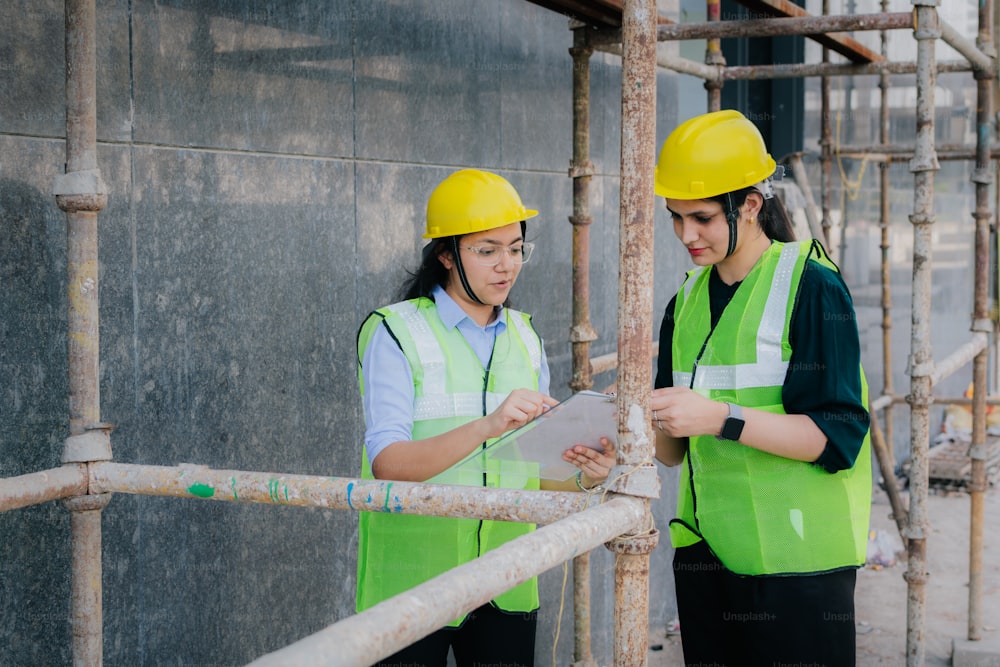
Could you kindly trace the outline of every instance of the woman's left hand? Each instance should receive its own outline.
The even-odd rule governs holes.
[[[601,438],[600,443],[604,450],[603,452],[583,445],[575,445],[571,448],[564,451],[562,455],[563,460],[574,464],[583,473],[581,482],[585,488],[590,488],[603,482],[616,462],[614,444],[607,438]]]

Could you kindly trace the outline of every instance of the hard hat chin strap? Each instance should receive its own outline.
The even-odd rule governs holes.
[[[729,229],[729,239],[726,257],[729,257],[735,251],[737,239],[737,225],[739,218],[739,209],[733,206],[731,193],[726,193],[727,198],[726,217]]]
[[[451,236],[451,242],[454,259],[462,285],[469,297],[477,303],[486,305],[472,290],[467,279],[462,262],[460,258],[458,240],[458,236]]]

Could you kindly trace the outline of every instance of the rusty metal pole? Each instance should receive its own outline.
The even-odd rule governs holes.
[[[721,40],[717,38],[708,38],[706,42],[705,64],[722,68],[727,64],[721,49]],[[705,81],[704,86],[708,93],[708,112],[721,110],[721,89],[724,84],[721,78]],[[707,22],[717,22],[721,20],[721,0],[706,0]]]
[[[968,488],[970,496],[970,528],[968,630],[968,640],[981,640],[983,623],[982,614],[985,492],[987,488],[986,461],[986,418],[987,370],[989,359],[989,344],[973,360],[973,391],[970,482]],[[990,141],[992,134],[992,89],[996,75],[995,69],[977,68],[973,71],[977,86],[977,136],[975,168],[971,179],[975,184],[976,207],[974,213],[975,224],[974,303],[972,330],[988,336],[993,332],[989,300],[990,224],[989,189],[992,178],[990,174]],[[981,2],[979,8],[979,27],[976,47],[993,58],[995,68],[996,55],[992,37],[992,2]]]
[[[573,59],[573,156],[568,175],[573,179],[573,212],[569,219],[573,229],[572,267],[573,273],[573,324],[570,334],[573,370],[570,385],[574,392],[589,389],[593,386],[590,358],[590,343],[598,338],[590,320],[589,297],[590,228],[594,218],[590,215],[589,188],[594,170],[589,151],[590,129],[590,60],[594,49],[586,44],[586,32],[581,28],[574,30],[574,45],[569,51]]]
[[[936,0],[910,0],[915,8],[914,37],[917,41],[917,66],[916,151],[909,170],[914,174],[914,209],[909,219],[913,226],[912,327],[909,365],[911,380],[908,400],[911,406],[910,436],[911,448],[910,497],[907,533],[908,568],[905,577],[908,583],[907,616],[907,646],[906,663],[908,667],[923,667],[925,660],[925,602],[927,574],[926,561],[928,474],[929,470],[929,409],[932,401],[934,363],[930,336],[932,252],[932,228],[934,221],[934,176],[939,167],[934,148],[935,108],[935,47],[939,32],[937,25]]]
[[[96,12],[94,0],[65,0],[66,115],[66,162],[64,172],[55,179],[53,190],[58,205],[67,215],[68,367],[69,381],[69,436],[65,442],[62,459],[64,463],[82,463],[111,458],[109,427],[100,422],[98,270],[98,212],[107,205],[107,193],[97,163],[96,120]],[[63,502],[71,514],[72,552],[72,592],[71,619],[73,639],[73,664],[77,667],[97,667],[103,663],[101,541],[101,512],[111,497],[107,494],[76,496]]]
[[[832,135],[830,123],[831,110],[830,105],[830,95],[831,85],[829,76],[822,76],[820,81],[821,95],[821,130],[820,134],[821,190],[821,204],[822,216],[823,244],[834,259],[836,259],[830,237],[831,222],[832,170]],[[825,45],[822,49],[822,62],[825,66],[830,63],[830,50]],[[823,0],[822,7],[823,16],[827,16],[829,12],[829,0]]]
[[[645,521],[645,503],[634,498],[618,497],[522,536],[359,613],[253,661],[248,667],[307,667],[316,666],[361,667],[373,664],[447,624],[451,620],[476,608],[516,585],[566,561],[580,550],[590,550],[623,531],[632,532]],[[644,660],[647,651],[643,644],[641,653]]]
[[[893,396],[895,392],[893,378],[891,331],[892,327],[891,316],[892,305],[891,292],[890,247],[891,230],[889,196],[891,184],[889,171],[891,163],[887,161],[879,162],[881,254],[881,287],[883,371],[883,395]],[[879,76],[880,98],[880,124],[879,137],[880,149],[890,144],[889,74],[884,72]],[[884,423],[884,442],[893,466],[893,478],[895,470],[894,437],[894,409],[892,404],[886,407]],[[882,31],[880,35],[882,56],[888,60],[888,31]],[[882,12],[888,12],[888,0],[882,0]],[[887,485],[890,482],[883,469],[883,476]],[[897,517],[898,522],[904,517]]]
[[[573,212],[569,219],[573,230],[572,261],[573,279],[572,283],[573,323],[570,333],[572,352],[572,376],[569,386],[574,392],[590,389],[593,385],[590,357],[590,343],[598,338],[591,324],[589,304],[590,229],[594,218],[590,215],[589,186],[594,171],[589,152],[590,126],[590,62],[594,49],[587,44],[585,26],[573,30],[574,45],[569,50],[573,60],[573,154],[569,175],[573,180]],[[585,667],[596,665],[592,657],[590,616],[591,610],[590,553],[588,552],[573,558],[574,626],[574,665]]]
[[[618,336],[619,344],[617,464],[608,476],[613,491],[646,498],[647,528],[627,534],[607,544],[615,554],[615,607],[614,664],[618,667],[646,665],[649,630],[649,558],[658,540],[647,498],[659,497],[659,480],[654,467],[649,412],[652,383],[651,369],[654,191],[656,108],[656,35],[657,13],[655,0],[626,0],[623,5],[622,108]]]

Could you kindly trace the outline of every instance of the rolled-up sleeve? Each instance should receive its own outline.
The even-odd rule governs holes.
[[[869,429],[868,407],[862,399],[860,347],[857,319],[849,291],[838,273],[810,260],[803,276],[791,323],[790,340],[793,349],[782,396],[786,412],[809,415],[828,439],[825,449],[814,464],[831,473],[851,468],[855,463]]]
[[[411,370],[404,354],[383,324],[372,336],[362,360],[361,373],[364,390],[363,405],[366,429],[365,434],[365,444],[369,462],[373,462],[378,454],[390,444],[412,439],[414,390]]]

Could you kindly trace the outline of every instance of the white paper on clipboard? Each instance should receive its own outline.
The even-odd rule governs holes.
[[[543,479],[562,481],[576,474],[579,468],[561,458],[566,449],[578,444],[603,451],[600,441],[603,436],[616,444],[617,430],[616,410],[617,401],[614,395],[584,390],[572,395],[530,422],[502,436],[484,450],[479,450],[455,465],[456,469],[468,472],[493,470],[499,461],[513,461],[537,464],[538,476]]]

